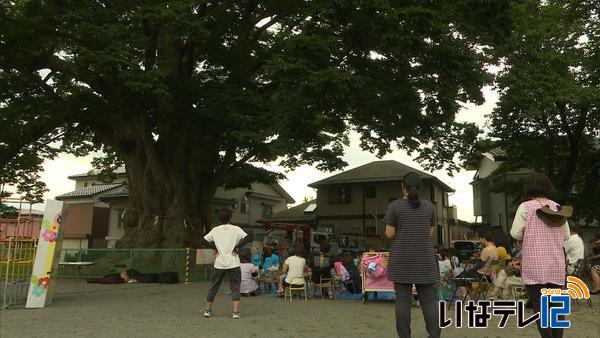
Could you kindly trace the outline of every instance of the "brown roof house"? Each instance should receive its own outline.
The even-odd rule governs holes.
[[[433,237],[434,243],[449,245],[450,234],[448,227],[456,222],[456,207],[448,205],[448,193],[455,191],[433,175],[418,170],[393,160],[372,162],[343,172],[308,185],[317,190],[317,198],[268,217],[263,218],[263,222],[306,224],[313,226],[315,230],[332,233],[340,236],[351,237],[357,236],[365,238],[372,237],[383,239],[385,226],[383,219],[389,203],[402,196],[401,185],[403,175],[413,170],[420,174],[423,179],[423,184],[421,196],[433,202],[436,208],[438,218],[436,230]]]
[[[398,198],[402,197],[401,183],[404,175],[411,171],[417,172],[423,179],[421,194],[422,198],[429,200],[435,205],[437,214],[437,222],[433,237],[434,243],[449,246],[449,225],[456,222],[456,208],[448,204],[448,193],[455,192],[452,188],[431,174],[418,170],[393,160],[384,160],[369,163],[343,172],[308,185],[317,189],[316,212],[316,218],[319,228],[331,228],[343,235],[357,234],[363,237],[376,237],[383,238],[385,226],[383,219],[389,203]]]
[[[66,215],[64,224],[60,225],[63,230],[63,248],[68,249],[91,248],[99,248],[106,247],[106,237],[108,233],[108,221],[110,210],[110,205],[102,201],[100,197],[107,194],[120,192],[127,189],[125,170],[117,170],[115,179],[110,183],[103,182],[88,174],[81,174],[68,177],[75,181],[75,190],[55,197],[64,202]]]
[[[76,181],[76,190],[56,197],[67,205],[68,216],[64,227],[67,247],[114,247],[116,241],[120,239],[124,233],[122,222],[122,216],[127,207],[129,192],[126,180],[125,170],[117,170],[117,179],[112,184],[103,184],[88,174],[81,174],[68,177]],[[214,197],[212,207],[216,214],[220,208],[227,207],[233,211],[232,223],[251,230],[260,228],[259,219],[269,216],[287,209],[288,204],[295,203],[294,199],[277,183],[271,185],[254,183],[250,189],[244,188],[230,189],[218,188]]]

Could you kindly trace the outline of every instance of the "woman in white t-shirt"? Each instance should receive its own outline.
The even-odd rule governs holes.
[[[302,285],[305,283],[304,276],[304,272],[306,265],[306,259],[302,256],[304,256],[304,251],[302,247],[298,247],[289,251],[290,256],[286,259],[282,268],[282,278],[280,278],[278,290],[278,294],[283,294],[284,290],[284,284],[287,288],[290,284],[297,285]]]

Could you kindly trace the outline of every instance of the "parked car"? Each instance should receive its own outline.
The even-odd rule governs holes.
[[[469,261],[478,250],[479,252],[480,242],[475,240],[457,240],[453,242],[453,247],[456,251],[459,258],[461,262]]]

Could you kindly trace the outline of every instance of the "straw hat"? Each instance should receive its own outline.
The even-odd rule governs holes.
[[[549,226],[554,227],[559,227],[565,224],[566,220],[572,216],[573,212],[573,206],[562,206],[558,205],[556,210],[551,209],[550,206],[546,205],[536,211],[537,216]]]

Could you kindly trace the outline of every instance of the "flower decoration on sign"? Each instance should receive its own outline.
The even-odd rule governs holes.
[[[48,219],[44,219],[42,223],[42,228],[47,229],[51,229],[54,224],[49,220]]]
[[[48,287],[49,281],[49,277],[43,277],[45,278],[40,278],[38,281],[38,285],[43,287],[46,288]]]
[[[39,285],[35,285],[32,290],[32,294],[36,297],[40,297],[42,295],[46,292],[46,290],[43,286]]]
[[[42,234],[43,239],[48,242],[55,242],[56,238],[57,238],[57,234],[51,230],[45,230]]]

